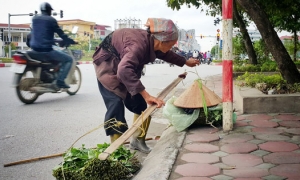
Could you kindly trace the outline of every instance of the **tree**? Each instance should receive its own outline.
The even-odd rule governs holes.
[[[299,31],[300,27],[300,10],[299,12],[300,6],[300,1],[290,0],[284,0],[278,1],[274,4],[273,1],[267,2],[270,0],[263,0],[261,3],[264,9],[269,16],[269,18],[274,27],[280,31],[284,30],[292,33],[293,41],[293,50],[294,51],[289,54],[293,54],[294,61],[296,61],[296,55],[299,48],[298,38],[297,33]]]
[[[236,59],[240,59],[241,55],[243,55],[247,52],[246,51],[245,45],[243,41],[244,41],[241,35],[237,35],[237,36],[233,38],[233,54],[235,58]]]
[[[248,23],[247,23],[243,17],[243,14],[241,10],[237,10],[239,9],[234,1],[233,7],[234,27],[238,27],[239,28],[241,33],[244,40],[243,42],[245,45],[244,44],[245,50],[246,50],[249,57],[249,60],[251,64],[257,64],[257,58],[249,35],[246,27]],[[221,0],[201,0],[203,1],[195,0],[184,1],[190,7],[190,3],[198,8],[201,8],[201,12],[205,10],[200,6],[204,5],[207,5],[210,9],[206,10],[206,14],[209,15],[214,16],[218,14],[221,14],[222,2]],[[172,9],[176,9],[179,10],[180,8],[180,4],[181,6],[184,2],[177,2],[173,0],[174,1],[168,1],[168,7],[169,5]]]
[[[277,63],[279,71],[285,80],[289,83],[295,83],[300,82],[300,74],[296,66],[291,59],[285,48],[279,38],[266,13],[258,3],[254,0],[236,0],[236,3],[246,12],[256,25],[268,49],[269,49]],[[209,8],[215,8],[220,6],[220,0],[167,0],[167,5],[173,9],[175,8],[178,10],[182,4],[187,4],[189,7],[191,3],[198,8],[204,4],[209,5]],[[277,3],[275,2],[273,1],[272,3]]]
[[[272,60],[270,58],[270,53],[267,48],[263,40],[261,39],[257,41],[255,41],[254,46],[254,48],[258,57],[259,60],[262,61]],[[262,63],[264,62],[260,62]]]
[[[248,14],[254,22],[256,25],[266,45],[272,54],[274,58],[277,63],[279,70],[284,79],[289,83],[295,83],[300,82],[300,74],[296,66],[289,55],[283,44],[279,38],[266,13],[265,12],[258,3],[254,0],[236,0],[236,1]]]
[[[236,3],[235,0],[233,0],[233,17],[236,23],[237,23],[243,38],[244,46],[247,52],[249,59],[250,63],[255,65],[256,64],[258,63],[257,58],[253,45],[246,27],[245,21],[244,21],[242,16],[241,15],[242,13],[238,11],[238,8]]]

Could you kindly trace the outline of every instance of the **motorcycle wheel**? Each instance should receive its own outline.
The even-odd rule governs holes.
[[[66,92],[70,95],[75,95],[77,93],[81,86],[82,78],[80,68],[79,70],[78,66],[76,66],[72,79],[72,81],[69,85],[70,87]]]
[[[17,95],[20,100],[21,101],[26,104],[31,104],[35,102],[39,96],[41,94],[36,93],[32,93],[29,91],[24,91],[20,88],[19,84],[17,87],[16,85],[16,91]],[[25,70],[25,71],[22,75],[20,74],[19,82],[18,85],[22,79],[29,78],[33,78],[34,76],[33,77],[33,72],[30,70]]]

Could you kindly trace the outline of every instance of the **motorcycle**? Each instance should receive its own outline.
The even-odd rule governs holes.
[[[211,58],[207,58],[207,64],[210,65],[212,61],[212,59]]]
[[[32,50],[22,51],[17,51],[13,56],[14,62],[9,70],[15,73],[13,81],[13,86],[16,90],[17,95],[20,101],[26,104],[31,104],[35,102],[39,96],[45,93],[58,93],[65,92],[71,95],[75,95],[79,90],[81,85],[82,79],[81,72],[78,66],[78,59],[75,59],[72,52],[68,47],[71,44],[67,44],[61,39],[55,39],[55,43],[59,46],[54,46],[55,49],[59,49],[68,54],[72,57],[73,61],[72,66],[66,79],[65,78],[65,83],[71,87],[67,89],[61,89],[56,87],[55,83],[58,76],[60,65],[58,62],[48,61],[45,57],[41,57],[41,53]]]

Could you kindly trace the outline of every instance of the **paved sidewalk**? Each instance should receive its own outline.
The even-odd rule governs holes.
[[[210,180],[257,180],[261,179],[270,180],[300,180],[300,114],[238,114],[237,122],[234,125],[234,130],[226,134],[222,130],[222,126],[218,129],[208,126],[191,127],[187,130],[179,133],[172,127],[168,128],[164,133],[144,162],[142,170],[134,179],[165,180]],[[211,77],[207,81],[206,86],[213,90],[221,97],[222,95],[222,77],[220,75]]]

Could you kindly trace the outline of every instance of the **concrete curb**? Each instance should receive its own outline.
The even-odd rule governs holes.
[[[213,61],[212,65],[215,65],[222,66],[222,62],[220,63],[214,63]]]
[[[9,67],[14,63],[0,63],[0,67]]]
[[[169,177],[176,159],[179,152],[179,148],[181,148],[184,141],[186,135],[186,131],[178,132],[177,132],[173,126],[170,126],[169,128],[164,131],[160,139],[157,143],[144,161],[142,165],[142,167],[140,171],[133,179],[134,180],[139,180],[143,179],[148,180],[168,180]]]

